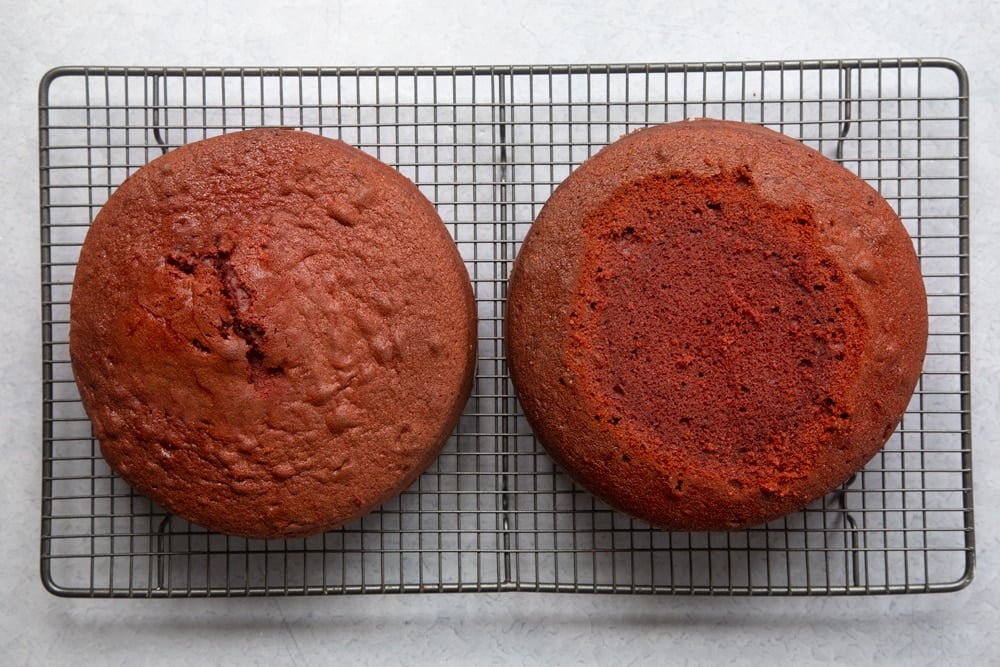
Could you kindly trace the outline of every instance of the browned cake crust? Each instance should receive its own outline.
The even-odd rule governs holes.
[[[432,462],[455,425],[471,388],[476,346],[475,307],[468,275],[456,248],[433,207],[411,182],[383,163],[343,143],[304,132],[270,129],[229,134],[181,147],[151,162],[122,184],[96,218],[81,252],[71,302],[70,354],[81,395],[108,464],[138,490],[185,519],[228,534],[265,538],[303,536],[328,530],[362,516],[407,487]]]
[[[920,374],[927,337],[926,296],[911,239],[889,205],[861,179],[801,143],[759,126],[711,120],[665,124],[628,135],[587,161],[556,190],[532,227],[517,258],[510,278],[506,342],[512,376],[526,415],[551,455],[574,479],[609,504],[660,527],[681,530],[725,530],[762,523],[801,508],[841,484],[879,450],[900,420]]]

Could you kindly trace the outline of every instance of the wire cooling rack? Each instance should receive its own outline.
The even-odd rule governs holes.
[[[382,69],[247,69],[63,68],[47,73],[40,86],[40,124],[43,395],[42,578],[50,592],[68,596],[241,596],[387,592],[522,591],[706,594],[874,594],[957,590],[971,581],[974,565],[970,434],[968,220],[968,87],[962,67],[944,59],[866,61]],[[541,451],[520,411],[505,368],[502,341],[506,280],[521,240],[550,192],[584,159],[629,130],[697,115],[762,123],[815,147],[875,185],[900,214],[920,254],[928,294],[931,334],[924,374],[901,426],[878,456],[844,487],[801,512],[762,527],[731,533],[664,533],[612,511],[572,484]],[[439,460],[406,492],[359,522],[307,540],[257,541],[212,534],[164,513],[111,473],[101,458],[72,378],[68,354],[68,303],[77,254],[91,220],[118,184],[149,160],[174,147],[220,133],[264,125],[292,126],[342,139],[399,168],[435,203],[468,265],[479,308],[479,366],[473,397]]]

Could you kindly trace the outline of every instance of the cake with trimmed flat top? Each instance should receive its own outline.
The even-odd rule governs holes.
[[[890,205],[863,180],[804,144],[761,126],[705,119],[665,124],[628,134],[586,161],[553,192],[525,239],[510,276],[506,338],[511,374],[526,416],[551,456],[577,482],[614,507],[664,529],[701,531],[745,528],[797,511],[842,484],[876,454],[899,423],[920,375],[927,339],[926,295],[912,241]]]

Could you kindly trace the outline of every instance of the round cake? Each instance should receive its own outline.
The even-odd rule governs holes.
[[[926,296],[912,241],[890,206],[864,181],[805,145],[763,127],[727,121],[696,120],[666,124],[629,134],[585,162],[551,196],[526,237],[510,276],[506,340],[511,374],[526,416],[550,454],[576,481],[610,505],[664,529],[698,531],[739,529],[768,521],[800,509],[843,483],[882,447],[902,417],[920,374],[927,338]]]
[[[286,129],[260,129],[224,135],[184,146],[150,162],[122,184],[96,217],[81,251],[71,299],[70,356],[82,399],[108,464],[139,491],[186,520],[223,533],[258,538],[298,537],[326,531],[360,517],[406,488],[433,461],[456,424],[470,391],[475,362],[476,334],[475,308],[469,277],[455,245],[430,202],[401,174],[370,156],[337,140]]]

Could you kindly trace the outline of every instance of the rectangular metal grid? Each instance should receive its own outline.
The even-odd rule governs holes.
[[[42,578],[49,591],[66,596],[217,596],[503,590],[707,594],[876,594],[957,590],[971,581],[974,565],[970,434],[968,256],[968,88],[962,67],[944,60],[866,61],[386,69],[226,69],[60,68],[47,74],[40,86],[40,124],[43,395]],[[501,339],[507,274],[520,242],[551,191],[584,159],[629,130],[697,115],[762,123],[807,143],[870,181],[899,212],[919,252],[929,296],[931,336],[924,373],[903,423],[880,454],[841,490],[794,515],[759,528],[733,533],[663,533],[608,509],[568,481],[540,449],[520,412],[506,372]],[[438,461],[404,494],[355,524],[306,540],[256,541],[215,535],[166,515],[109,472],[99,453],[72,378],[68,357],[68,304],[75,262],[89,223],[123,178],[171,147],[229,131],[263,125],[291,126],[343,139],[401,170],[435,203],[466,261],[478,300],[480,345],[477,381],[462,420]]]

